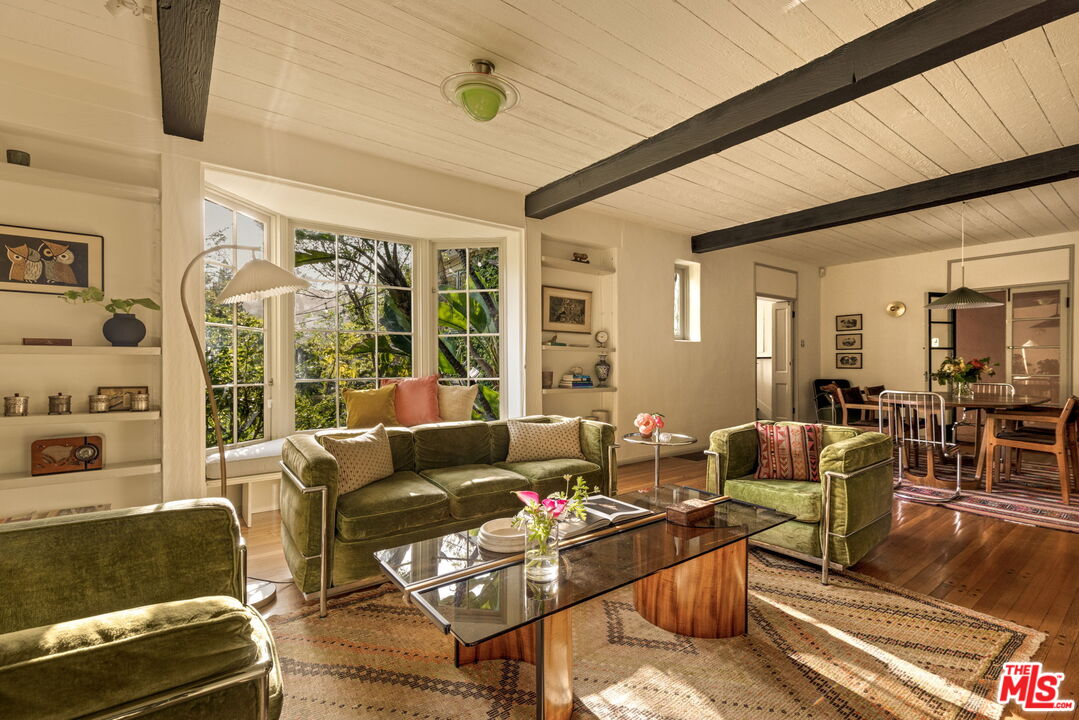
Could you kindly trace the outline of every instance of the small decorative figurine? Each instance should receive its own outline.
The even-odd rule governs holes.
[[[589,257],[587,253],[582,253],[574,252],[572,258],[574,262],[586,264],[590,263]]]

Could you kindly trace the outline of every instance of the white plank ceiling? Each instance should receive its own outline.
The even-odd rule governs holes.
[[[624,148],[723,100],[788,71],[926,3],[920,0],[222,0],[210,110],[525,193]],[[1073,16],[594,202],[590,207],[690,233],[707,231],[932,178],[1079,142],[1079,17]],[[147,115],[159,115],[155,25],[126,15],[113,19],[98,0],[0,0],[0,57],[126,88],[147,98]],[[776,254],[826,265],[958,246],[958,208],[943,207],[766,242]],[[966,211],[970,244],[1079,229],[1079,179],[971,201]],[[490,123],[475,123],[439,97],[439,82],[477,57],[490,58],[521,89],[521,105]]]

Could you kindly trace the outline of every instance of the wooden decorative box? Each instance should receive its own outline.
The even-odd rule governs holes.
[[[715,504],[711,502],[693,498],[667,507],[666,512],[667,521],[678,525],[689,526],[712,517],[715,511]]]
[[[43,475],[101,469],[103,465],[103,438],[99,436],[77,436],[71,437],[44,439],[31,442],[31,475]]]

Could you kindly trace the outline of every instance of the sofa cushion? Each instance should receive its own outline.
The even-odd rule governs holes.
[[[488,426],[482,422],[465,422],[418,426],[413,429],[417,470],[422,471],[428,468],[443,468],[461,465],[486,464],[490,462],[490,442]]]
[[[343,394],[344,400],[347,410],[347,427],[351,429],[360,428],[371,428],[380,423],[389,426],[399,426],[395,411],[395,401],[396,385],[390,385],[374,389],[361,390],[355,389],[346,389]]]
[[[347,540],[362,540],[390,535],[409,529],[440,523],[450,518],[448,497],[441,489],[413,472],[399,471],[379,481],[338,497],[336,509],[336,527],[338,536]]]
[[[433,374],[420,378],[382,379],[381,386],[395,385],[394,407],[397,419],[400,424],[407,427],[440,422],[444,419],[440,416],[438,394],[438,374]]]
[[[473,409],[480,385],[474,384],[469,386],[440,384],[437,386],[438,412],[443,422],[462,422],[471,420]]]
[[[504,511],[510,513],[521,508],[521,502],[512,491],[532,489],[528,478],[510,470],[485,464],[469,464],[442,468],[429,468],[421,471],[422,475],[443,490],[449,497],[450,512],[453,517],[461,519]]]
[[[820,481],[818,469],[821,446],[822,426],[815,424],[787,424],[781,425],[757,422],[756,427],[758,435],[758,461],[755,476],[759,479],[775,479],[809,481],[816,482]]]
[[[225,450],[225,456],[229,477],[238,477],[280,472],[279,462],[281,457],[284,438],[281,438],[232,448]],[[218,449],[215,447],[206,451],[206,479],[221,479]]]
[[[574,458],[583,459],[580,441],[580,417],[544,424],[511,420],[507,421],[510,439],[506,462],[535,461],[565,458]]]
[[[409,429],[402,427],[387,427],[386,432],[389,439],[395,471],[415,469],[415,459],[413,433]],[[344,439],[363,434],[364,430],[353,430],[336,428],[315,432],[315,438],[325,447],[325,438]]]
[[[46,720],[79,717],[195,682],[238,671],[269,655],[260,618],[233,597],[212,596],[150,605],[8,633],[0,647],[0,717]]]
[[[735,499],[759,505],[795,515],[797,521],[807,523],[819,523],[822,516],[822,485],[818,482],[807,482],[788,480],[759,480],[750,476],[726,480],[724,484],[724,493]]]
[[[394,468],[389,440],[384,426],[380,424],[371,430],[349,438],[337,439],[328,437],[323,439],[324,448],[336,458],[338,465],[338,493],[345,494],[359,489],[393,474]]]
[[[598,483],[601,469],[599,465],[585,460],[567,458],[550,460],[515,462],[499,462],[495,466],[526,476],[532,485],[532,489],[542,497],[546,497],[556,491],[567,491],[567,482],[563,477],[568,474],[572,479],[569,485],[579,476],[583,477],[590,487]]]

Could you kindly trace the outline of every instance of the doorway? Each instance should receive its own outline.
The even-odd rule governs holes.
[[[767,419],[776,421],[793,420],[795,416],[794,399],[794,357],[793,338],[794,304],[793,300],[757,295],[756,302],[756,415],[759,420]]]

